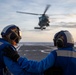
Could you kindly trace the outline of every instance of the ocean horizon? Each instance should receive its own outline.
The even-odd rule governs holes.
[[[52,42],[21,42],[18,44],[29,45],[50,45],[54,46],[54,43]]]
[[[52,42],[20,42],[19,45],[45,45],[54,46],[54,43]],[[76,46],[76,41],[74,44],[75,48]]]

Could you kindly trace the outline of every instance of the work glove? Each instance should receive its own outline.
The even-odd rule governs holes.
[[[11,46],[7,46],[3,49],[4,53],[4,56],[6,56],[16,62],[17,62],[18,58],[20,57],[16,50],[14,50]]]

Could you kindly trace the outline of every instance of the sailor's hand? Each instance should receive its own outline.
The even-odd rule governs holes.
[[[6,46],[3,50],[4,52],[4,56],[6,56],[16,62],[20,56],[19,55],[17,52],[18,51],[12,50],[14,49],[10,46]]]

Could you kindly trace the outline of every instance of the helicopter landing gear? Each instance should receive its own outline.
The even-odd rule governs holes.
[[[50,26],[47,22],[46,27]]]
[[[42,30],[47,28],[44,27],[34,27],[34,29],[41,29]]]

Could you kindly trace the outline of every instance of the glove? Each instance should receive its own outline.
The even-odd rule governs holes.
[[[20,57],[18,53],[17,54],[17,50],[16,52],[11,46],[6,46],[3,50],[4,52],[4,56],[6,56],[16,62],[17,62],[18,58]]]

